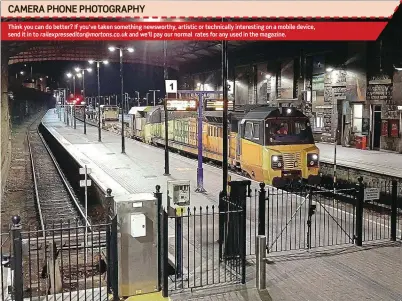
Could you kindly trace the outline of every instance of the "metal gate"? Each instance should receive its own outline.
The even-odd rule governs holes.
[[[169,291],[175,291],[203,287],[220,284],[226,284],[245,283],[245,273],[246,265],[245,252],[246,248],[245,233],[246,226],[245,205],[246,196],[237,198],[237,187],[233,183],[232,192],[229,198],[220,195],[219,206],[183,208],[176,209],[170,214],[162,207],[160,212],[161,226],[161,246],[162,288],[167,287]]]
[[[256,194],[256,199],[255,203],[257,224],[257,234],[267,236],[267,253],[307,249],[354,243],[355,239],[356,209],[356,189],[326,189],[322,187],[304,187],[300,188],[296,191],[290,191],[269,187],[265,188],[265,185],[261,185],[261,189]],[[259,209],[264,207],[264,211]]]
[[[265,235],[267,239],[267,252],[269,253],[316,248],[324,248],[341,245],[352,244],[361,245],[365,242],[402,239],[402,201],[398,194],[397,184],[395,181],[376,187],[365,185],[359,177],[359,183],[352,188],[340,188],[317,186],[303,186],[294,191],[268,187],[261,183],[259,192],[256,190],[254,201],[250,199],[250,205],[247,213],[249,224],[247,239],[249,243],[248,255],[255,255],[255,235]],[[378,199],[372,200],[365,194],[373,188],[377,188],[379,195]]]

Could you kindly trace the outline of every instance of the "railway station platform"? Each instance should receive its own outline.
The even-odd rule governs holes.
[[[267,265],[267,288],[262,294],[255,291],[255,263],[252,257],[248,260],[246,285],[238,287],[219,287],[204,289],[197,289],[188,294],[171,295],[170,300],[276,300],[402,300],[402,249],[401,240],[395,242],[385,242],[357,247],[352,244],[344,247],[316,250],[305,250],[297,253],[272,255],[273,263]],[[217,168],[204,163],[204,183],[205,193],[195,193],[197,161],[170,152],[170,176],[164,176],[164,150],[130,139],[126,138],[126,154],[121,154],[121,136],[108,131],[102,130],[102,142],[98,142],[98,131],[96,127],[87,126],[87,135],[83,135],[83,125],[78,120],[76,130],[59,120],[54,110],[49,110],[42,120],[44,126],[81,165],[87,165],[92,169],[91,178],[105,190],[110,187],[114,196],[134,193],[155,192],[155,185],[160,185],[162,193],[166,194],[167,180],[191,180],[191,206],[218,206],[218,194],[222,187],[222,171]],[[330,160],[331,145],[320,146],[323,151],[321,156],[325,160]],[[245,179],[235,174],[231,174],[232,180]],[[345,158],[345,163],[349,155],[340,151],[340,156]],[[255,223],[255,217],[248,219],[248,223]],[[252,187],[257,189],[258,183],[252,182]],[[324,152],[328,152],[327,158]]]
[[[362,150],[354,148],[348,148],[337,145],[336,150],[336,164],[340,166],[361,170],[366,172],[385,175],[391,177],[402,178],[402,154],[399,154],[391,152],[382,151]],[[335,148],[333,144],[323,143],[316,143],[320,151],[320,161],[329,164],[334,164],[334,160]]]

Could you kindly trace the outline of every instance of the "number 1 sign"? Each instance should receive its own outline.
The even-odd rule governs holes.
[[[173,93],[177,93],[177,80],[165,80],[165,84],[166,94]]]

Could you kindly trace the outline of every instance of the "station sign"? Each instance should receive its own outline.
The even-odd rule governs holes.
[[[165,80],[165,86],[166,94],[173,93],[177,93],[177,80]]]
[[[380,193],[378,188],[365,188],[364,191],[364,201],[370,201],[379,200],[380,196]]]
[[[223,111],[223,99],[205,99],[204,104],[204,110],[207,111]],[[228,101],[228,111],[233,111],[234,107],[233,106],[233,101]]]
[[[166,105],[167,111],[197,111],[198,107],[198,100],[196,99],[166,99]]]

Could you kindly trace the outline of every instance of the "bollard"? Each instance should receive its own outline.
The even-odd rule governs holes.
[[[256,239],[256,286],[258,290],[262,290],[266,289],[266,264],[265,260],[266,250],[266,236],[260,235],[258,235]]]
[[[12,269],[14,270],[13,281],[13,293],[15,301],[23,301],[23,277],[22,254],[22,250],[21,227],[21,220],[20,216],[16,215],[12,217],[12,224],[11,229],[13,242],[12,247],[13,255],[13,265]]]
[[[391,205],[391,241],[396,241],[397,233],[397,214],[398,208],[397,204],[398,194],[398,189],[397,184],[398,184],[396,180],[393,180],[392,182]]]
[[[156,191],[154,195],[157,200],[157,238],[158,244],[157,242],[158,255],[158,259],[157,263],[158,267],[157,266],[158,272],[158,290],[162,289],[161,288],[162,274],[161,258],[162,254],[161,250],[162,238],[161,214],[162,202],[162,194],[160,191],[161,188],[160,185],[156,185]]]
[[[363,234],[363,223],[364,193],[364,189],[363,178],[361,177],[359,178],[358,179],[359,183],[357,184],[357,188],[356,209],[356,222],[355,220],[356,225],[355,244],[358,246],[362,246]]]
[[[265,183],[261,183],[259,184],[260,188],[259,195],[259,200],[258,219],[258,235],[265,235],[265,210],[266,208],[265,203],[266,196]]]

